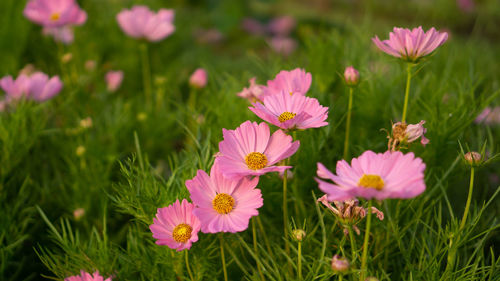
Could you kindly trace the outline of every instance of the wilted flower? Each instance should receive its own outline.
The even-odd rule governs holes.
[[[220,42],[224,39],[224,35],[217,29],[213,28],[207,29],[203,29],[202,28],[195,30],[193,33],[196,40],[201,43],[210,44],[215,44]]]
[[[286,37],[276,36],[271,38],[268,42],[268,43],[274,51],[285,56],[287,56],[294,52],[297,47],[297,42],[294,38]]]
[[[77,220],[78,220],[83,217],[85,213],[85,209],[81,208],[78,208],[73,211],[73,215],[76,221]]]
[[[306,232],[304,230],[300,229],[294,229],[292,232],[292,236],[296,241],[301,242],[302,242],[306,235]]]
[[[359,205],[359,201],[355,199],[351,199],[343,201],[333,201],[335,207],[330,204],[327,198],[327,194],[323,196],[316,200],[321,203],[326,207],[337,217],[342,224],[344,228],[344,234],[348,234],[349,229],[348,226],[351,225],[355,232],[359,235],[360,231],[356,224],[362,219],[366,216],[368,210],[365,208]],[[372,206],[370,211],[380,220],[384,220],[384,213]]]
[[[262,119],[282,129],[289,130],[316,128],[328,125],[328,122],[324,121],[328,118],[328,107],[324,107],[320,105],[317,99],[304,96],[299,94],[295,95],[291,95],[288,93],[283,91],[279,94],[269,95],[264,97],[264,103],[257,102],[252,104],[255,107],[249,107],[249,109]]]
[[[354,68],[355,67],[349,66],[345,69],[344,75],[344,79],[345,83],[349,86],[356,86],[359,82],[359,72]]]
[[[397,57],[410,62],[417,62],[422,58],[432,53],[435,49],[443,44],[447,39],[449,35],[445,32],[438,32],[435,28],[431,28],[428,32],[424,32],[421,26],[420,27],[411,29],[394,27],[393,31],[389,35],[389,39],[382,41],[376,35],[372,40],[377,47],[387,54]]]
[[[87,60],[84,65],[85,69],[90,72],[91,71],[95,70],[96,66],[96,61],[94,60]]]
[[[345,272],[349,269],[350,265],[349,261],[345,258],[338,255],[334,255],[332,259],[331,266],[332,269],[337,272]]]
[[[156,216],[153,220],[153,224],[149,226],[149,227],[153,234],[153,238],[158,239],[155,243],[159,245],[166,245],[172,249],[176,249],[178,251],[191,248],[192,243],[198,241],[198,233],[201,227],[199,219],[192,213],[195,207],[194,204],[190,203],[185,199],[183,199],[181,204],[178,199],[172,204],[163,208],[158,208]]]
[[[425,165],[420,158],[416,158],[412,152],[405,154],[399,151],[394,152],[390,151],[383,153],[375,153],[371,151],[365,151],[360,157],[352,159],[351,166],[344,159],[337,162],[336,175],[331,172],[322,164],[318,162],[317,179],[320,190],[326,193],[328,201],[339,201],[346,200],[356,197],[362,197],[366,199],[376,198],[377,200],[381,200],[389,198],[399,198],[403,199],[415,197],[422,193],[425,189],[424,175]],[[320,179],[328,179],[334,182],[333,184]]]
[[[268,125],[264,122],[257,124],[256,122],[246,121],[234,130],[223,129],[223,134],[224,140],[219,143],[220,154],[216,159],[219,165],[221,172],[227,177],[237,179],[246,176],[259,176],[269,172],[279,172],[291,168],[291,166],[275,166],[278,162],[291,156],[296,152],[300,145],[299,141],[292,142],[292,137],[285,134],[282,130],[278,130],[271,135]]]
[[[105,78],[107,85],[107,90],[110,92],[114,92],[121,86],[123,79],[123,75],[124,77],[123,71],[119,70],[115,71],[111,70],[106,73]]]
[[[156,13],[155,13],[145,6],[139,5],[135,5],[130,10],[124,9],[117,16],[117,20],[122,30],[131,37],[139,39],[145,39],[154,42],[162,40],[174,32],[175,28],[173,24],[174,18],[174,11],[170,9],[161,9]]]
[[[472,152],[467,152],[464,156],[464,160],[465,158],[466,162],[473,166],[479,165],[483,160],[483,156],[479,153],[474,151]]]
[[[426,133],[427,129],[423,127],[426,121],[422,120],[417,124],[408,124],[400,122],[393,124],[392,129],[392,135],[393,136],[389,137],[388,149],[394,151],[398,150],[402,146],[413,142],[420,138],[421,140],[421,144],[424,146],[429,143],[429,139],[428,139],[423,135]]]
[[[75,0],[53,1],[55,0],[30,0],[27,4],[23,12],[25,16],[30,20],[45,27],[60,27],[70,25],[80,25],[86,22],[87,16],[86,12],[80,8]]]
[[[205,87],[207,83],[207,72],[202,68],[197,68],[191,76],[190,75],[189,82],[190,86],[200,89]]]
[[[104,280],[104,277],[100,275],[98,271],[97,271],[92,275],[88,273],[83,270],[81,270],[80,275],[73,276],[65,278],[64,280],[67,281],[110,281],[113,279],[110,277]]]
[[[312,81],[312,77],[310,73],[306,72],[304,69],[296,68],[295,70],[289,71],[282,70],[276,75],[275,79],[268,81],[264,92],[264,96],[270,95],[279,94],[283,91],[290,94],[296,94],[305,95],[309,89]],[[263,98],[261,96],[261,101]]]
[[[244,18],[242,22],[242,28],[247,32],[254,35],[264,35],[266,31],[266,26],[254,19],[250,18]]]
[[[250,101],[251,102],[256,102],[260,100],[260,97],[263,93],[265,86],[261,85],[255,83],[256,79],[255,77],[254,77],[249,80],[250,85],[248,88],[244,88],[241,92],[237,94],[238,96],[246,99]]]
[[[260,178],[256,177],[252,179],[245,177],[235,180],[231,180],[223,176],[216,162],[212,167],[209,175],[202,170],[198,170],[197,175],[191,180],[187,180],[185,184],[190,193],[191,199],[196,206],[193,212],[200,220],[202,232],[206,233],[229,232],[233,233],[243,231],[248,228],[248,224],[251,217],[259,215],[257,209],[263,205],[263,201],[261,191],[255,188]]]

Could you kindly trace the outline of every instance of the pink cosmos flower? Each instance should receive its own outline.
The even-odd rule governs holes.
[[[156,42],[161,40],[172,34],[176,28],[173,24],[174,16],[174,11],[170,9],[161,9],[156,13],[155,13],[145,6],[137,5],[128,10],[124,9],[117,16],[117,20],[122,30],[128,35],[134,38],[142,38],[152,42]]]
[[[105,78],[107,85],[107,90],[110,92],[114,92],[121,86],[123,79],[123,71],[118,70],[118,71],[111,70],[106,73]]]
[[[372,40],[377,47],[387,54],[397,57],[410,62],[418,62],[419,59],[432,53],[435,49],[443,44],[448,39],[448,33],[444,32],[438,32],[435,28],[431,28],[428,32],[424,32],[421,26],[410,30],[410,29],[394,27],[393,31],[389,35],[389,40],[380,41],[377,35]]]
[[[474,122],[477,124],[483,123],[487,125],[498,124],[500,124],[500,106],[497,106],[492,108],[490,107],[485,108],[477,117]]]
[[[249,107],[249,109],[262,119],[282,129],[289,130],[313,128],[316,128],[328,125],[325,121],[328,117],[328,107],[324,107],[320,105],[317,99],[308,97],[301,95],[291,95],[283,91],[279,94],[266,96],[263,103],[258,102],[251,104],[255,107]]]
[[[81,9],[75,0],[30,0],[26,6],[23,13],[25,17],[34,22],[45,27],[51,28],[54,27],[60,27],[70,25],[81,25],[86,22],[87,16],[86,12]]]
[[[269,172],[279,172],[291,168],[290,166],[276,166],[275,164],[284,159],[288,158],[296,152],[300,145],[299,141],[292,142],[292,137],[285,134],[282,130],[278,130],[270,136],[270,131],[268,125],[263,122],[259,124],[255,122],[246,121],[234,130],[229,130],[223,129],[223,134],[224,140],[219,143],[220,154],[216,159],[219,165],[221,171],[227,178],[236,179],[246,176],[259,176]]]
[[[29,97],[34,100],[40,102],[47,100],[58,94],[61,90],[63,85],[59,77],[55,76],[49,79],[48,75],[41,72],[37,72],[30,76],[30,80]]]
[[[11,75],[3,77],[0,81],[0,88],[7,94],[6,99],[7,101],[11,100],[15,100],[28,97],[30,86],[30,79],[28,75],[22,74],[14,80]]]
[[[74,35],[73,30],[71,26],[64,26],[60,27],[44,27],[42,31],[44,35],[52,36],[55,41],[60,42],[61,42],[67,45],[72,43],[74,40]]]
[[[265,86],[256,84],[256,78],[254,77],[249,80],[250,85],[248,88],[244,88],[241,92],[237,94],[238,96],[246,99],[250,101],[251,102],[255,102],[259,100],[260,100],[260,96],[263,94]]]
[[[191,248],[192,243],[198,241],[198,233],[200,229],[200,220],[193,214],[194,204],[190,203],[184,198],[180,204],[179,200],[168,206],[163,208],[158,208],[157,213],[150,228],[153,234],[153,238],[158,239],[155,244],[162,245],[166,245],[169,247],[178,251]]]
[[[207,82],[207,74],[206,72],[203,68],[199,68],[194,71],[194,73],[190,76],[189,80],[189,84],[193,87],[198,88],[203,88],[206,86]]]
[[[113,279],[110,277],[104,280],[104,277],[100,275],[97,271],[92,275],[82,270],[81,269],[81,274],[79,275],[68,277],[63,280],[68,281],[110,281]]]
[[[424,175],[425,165],[420,158],[415,158],[413,153],[404,154],[399,151],[394,152],[388,151],[384,153],[375,153],[371,151],[365,151],[360,157],[352,159],[351,166],[344,160],[337,161],[336,175],[331,172],[321,163],[317,164],[318,168],[316,181],[318,182],[320,190],[326,193],[329,201],[341,201],[350,199],[354,197],[362,197],[368,199],[374,198],[381,200],[388,198],[412,198],[422,193],[425,189]],[[328,179],[334,182],[333,184],[320,179]]]
[[[263,206],[263,201],[261,191],[255,188],[260,178],[256,177],[252,179],[245,177],[235,180],[231,180],[223,176],[219,169],[218,165],[216,162],[211,169],[210,176],[202,170],[198,170],[197,175],[191,180],[187,180],[185,184],[190,193],[191,199],[196,206],[193,212],[200,220],[202,232],[206,233],[229,232],[233,233],[243,231],[248,228],[248,224],[251,217],[259,215],[257,209]]]
[[[244,18],[242,22],[242,28],[247,32],[253,35],[264,35],[266,31],[266,26],[265,26],[261,23],[255,19],[251,18]]]
[[[279,94],[283,91],[290,94],[296,94],[305,95],[309,89],[312,81],[312,77],[310,73],[305,72],[305,70],[298,68],[291,71],[281,70],[276,76],[274,80],[268,80],[264,95],[266,96],[268,95]]]

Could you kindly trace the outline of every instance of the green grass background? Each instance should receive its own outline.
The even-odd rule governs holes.
[[[458,235],[458,224],[463,214],[469,181],[469,169],[461,160],[460,144],[479,151],[485,142],[488,155],[494,155],[499,149],[499,125],[485,126],[472,122],[485,106],[498,105],[500,46],[500,8],[494,0],[476,1],[476,10],[469,14],[459,11],[454,1],[233,1],[139,1],[95,0],[77,1],[88,14],[88,21],[75,29],[75,42],[69,46],[59,46],[41,34],[41,29],[21,15],[26,1],[2,0],[0,4],[0,75],[14,75],[27,63],[51,75],[60,75],[65,83],[63,91],[51,101],[41,104],[20,104],[15,111],[0,113],[0,280],[40,280],[47,278],[61,280],[82,270],[98,271],[117,280],[187,280],[182,254],[155,244],[148,227],[158,208],[189,196],[183,183],[194,176],[197,169],[209,170],[224,128],[233,129],[246,120],[261,121],[248,109],[248,102],[236,96],[253,76],[262,85],[283,69],[305,68],[314,78],[308,95],[330,107],[329,126],[297,133],[302,146],[290,161],[294,167],[289,204],[290,214],[299,226],[305,221],[307,237],[303,244],[304,280],[338,280],[328,263],[345,239],[334,217],[314,202],[321,194],[314,179],[317,161],[333,169],[342,156],[348,93],[341,76],[345,67],[351,65],[360,70],[362,83],[355,89],[350,153],[354,158],[366,150],[386,151],[386,132],[401,114],[405,81],[404,65],[374,47],[370,39],[376,35],[385,40],[393,26],[435,28],[450,32],[450,39],[422,64],[412,82],[408,121],[413,124],[425,119],[430,144],[424,148],[417,144],[409,148],[426,162],[426,192],[413,200],[388,200],[377,206],[387,217],[374,223],[370,251],[369,273],[381,280],[500,280],[499,200],[495,197],[498,186],[499,164],[492,163],[477,170],[470,218],[464,231]],[[263,192],[264,206],[259,210],[264,229],[257,232],[259,256],[254,255],[250,229],[238,234],[224,234],[230,280],[260,280],[256,265],[260,265],[267,280],[296,280],[295,268],[285,270],[287,262],[296,263],[296,243],[292,242],[292,255],[287,255],[283,249],[281,202],[281,181],[275,174],[261,177],[259,187]],[[163,7],[176,9],[175,33],[161,42],[149,44],[154,101],[148,104],[144,98],[138,41],[127,37],[116,24],[115,16],[120,10],[142,2],[155,10]],[[299,23],[292,35],[299,43],[298,49],[287,58],[273,52],[264,39],[246,34],[241,28],[242,18],[253,17],[265,21],[280,15],[293,15]],[[222,280],[217,235],[201,235],[190,251],[191,265],[197,280]],[[122,69],[126,75],[121,89],[114,93],[106,92],[104,73],[111,69]],[[190,90],[187,80],[196,67],[205,67],[210,78],[207,87],[198,91]],[[213,44],[202,43],[194,35],[199,28],[216,28],[225,36],[221,42]],[[457,262],[451,271],[445,271],[449,249],[457,249]],[[92,117],[93,128],[79,129],[80,119]],[[96,60],[97,68],[89,72],[84,66],[86,60]],[[73,210],[84,207],[85,215],[77,221],[73,216]],[[356,280],[357,263],[345,279]],[[189,95],[197,97],[194,109],[187,106]],[[61,55],[72,53],[72,60],[62,64]],[[76,148],[85,146],[85,154],[77,156]],[[194,122],[201,115],[203,122]]]

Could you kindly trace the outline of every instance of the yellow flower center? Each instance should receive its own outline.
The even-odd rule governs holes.
[[[179,243],[185,243],[191,238],[192,228],[190,225],[182,223],[176,226],[173,231],[173,235],[172,235],[174,240]]]
[[[264,168],[267,164],[267,157],[263,153],[257,152],[252,152],[245,157],[245,161],[248,167],[249,168],[253,170],[258,170]]]
[[[278,119],[280,122],[281,123],[285,122],[285,121],[293,119],[296,115],[296,113],[287,112],[283,112],[283,113],[279,115]]]
[[[213,199],[212,203],[214,210],[218,212],[220,214],[227,214],[232,211],[233,207],[234,207],[235,201],[233,197],[227,194],[223,193],[220,193],[216,195],[217,196]]]
[[[53,21],[57,21],[60,17],[60,13],[56,13],[58,12],[54,13],[50,16],[50,20]]]
[[[382,190],[385,184],[383,180],[380,176],[376,175],[364,174],[363,175],[359,181],[358,185],[365,188],[374,188],[378,190]]]

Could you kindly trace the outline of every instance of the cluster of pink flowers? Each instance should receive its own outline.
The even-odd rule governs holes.
[[[63,85],[59,77],[55,76],[49,79],[49,76],[41,72],[36,72],[30,75],[21,74],[14,80],[11,75],[3,77],[0,81],[0,88],[5,91],[6,95],[3,101],[0,101],[0,110],[5,108],[8,105],[16,101],[24,99],[27,100],[33,100],[39,102],[45,101],[55,96],[61,91]]]
[[[185,183],[193,203],[183,201],[182,205],[177,202],[165,208],[160,208],[150,228],[159,245],[166,245],[178,251],[191,248],[191,243],[196,241],[198,229],[205,233],[229,232],[233,233],[247,230],[251,216],[258,216],[258,208],[264,205],[261,192],[257,187],[260,176],[270,172],[282,172],[292,167],[278,164],[283,160],[289,158],[298,150],[300,143],[280,129],[271,134],[269,126],[265,123],[246,121],[234,130],[223,129],[223,139],[219,144],[219,152],[209,174],[202,170],[198,170],[197,175]],[[305,96],[311,84],[311,75],[300,69],[292,71],[281,71],[273,81],[269,81],[265,91],[264,104],[254,103],[260,109],[250,108],[265,120],[285,130],[313,128],[327,125],[328,108],[320,106],[317,100]],[[283,118],[287,120],[280,123]]]

